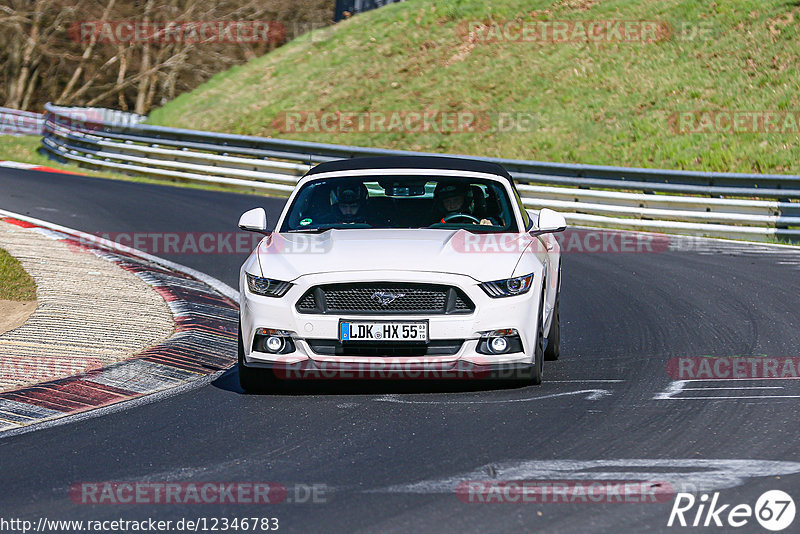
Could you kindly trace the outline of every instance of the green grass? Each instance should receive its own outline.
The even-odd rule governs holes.
[[[692,110],[800,111],[800,57],[798,50],[800,7],[786,0],[732,0],[724,2],[698,2],[694,0],[495,0],[409,0],[360,15],[330,28],[308,34],[271,53],[214,76],[209,82],[152,112],[149,123],[195,129],[367,146],[565,162],[718,171],[800,173],[800,136],[794,133],[706,134],[675,134],[668,125],[669,114]],[[280,133],[271,125],[277,114],[288,111],[471,111],[531,113],[535,119],[533,127],[517,132],[451,133]],[[471,46],[457,32],[459,23],[475,20],[656,20],[670,22],[677,37],[656,43],[481,43]],[[693,39],[684,38],[697,28],[705,30]]]
[[[31,301],[36,300],[36,284],[29,274],[23,269],[18,260],[11,256],[7,251],[0,249],[0,300],[27,301]]]
[[[0,160],[7,160],[44,166],[72,172],[97,176],[108,177],[110,173],[104,173],[81,168],[76,165],[70,164],[63,164],[51,159],[44,155],[39,153],[38,150],[41,145],[41,137],[33,135],[26,135],[24,136],[0,136]]]

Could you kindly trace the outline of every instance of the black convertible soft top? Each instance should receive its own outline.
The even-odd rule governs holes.
[[[384,156],[380,157],[367,157],[336,160],[322,163],[309,170],[306,175],[311,175],[337,171],[369,169],[436,169],[466,171],[478,172],[497,175],[506,178],[513,183],[511,176],[503,167],[495,163],[465,158],[437,156]]]

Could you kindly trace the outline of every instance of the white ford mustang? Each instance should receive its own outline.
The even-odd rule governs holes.
[[[320,164],[303,176],[289,198],[273,232],[267,231],[266,212],[260,207],[244,213],[238,227],[266,235],[244,263],[240,273],[239,381],[245,391],[260,390],[272,382],[297,378],[455,378],[496,377],[538,384],[542,380],[543,360],[559,358],[560,246],[552,233],[565,230],[565,218],[552,210],[526,211],[508,172],[497,164],[466,159],[428,156],[405,156],[340,160]]]

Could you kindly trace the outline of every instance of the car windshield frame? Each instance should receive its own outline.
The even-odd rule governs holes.
[[[343,230],[360,229],[390,230],[397,229],[425,229],[464,230],[474,233],[517,233],[521,230],[516,196],[505,178],[499,179],[490,175],[476,176],[451,175],[433,171],[425,174],[388,174],[378,171],[368,174],[328,176],[321,174],[302,182],[290,198],[290,203],[284,210],[278,223],[277,231],[281,233],[321,233],[331,229]],[[410,224],[376,224],[363,221],[314,221],[305,210],[314,209],[309,205],[315,188],[326,187],[319,192],[323,198],[341,184],[366,184],[369,198],[373,201],[377,198],[391,198],[393,210],[406,199],[419,199],[430,204],[430,224],[424,224],[422,219]],[[483,217],[484,224],[477,224],[470,220],[444,222],[435,220],[436,212],[435,185],[441,181],[449,184],[463,182],[480,189],[484,201],[493,199],[495,211],[489,217]],[[390,194],[386,186],[389,182],[395,184],[398,189],[410,188],[417,184],[424,183],[424,194]],[[473,189],[473,215],[484,216],[487,212],[479,213],[486,206],[476,207],[477,190]],[[318,208],[331,211],[335,203],[331,202]],[[421,217],[429,213],[423,210],[417,214]]]

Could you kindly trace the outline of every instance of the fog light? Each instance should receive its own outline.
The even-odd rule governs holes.
[[[492,338],[489,343],[490,348],[492,352],[497,353],[505,353],[508,349],[508,341],[504,338],[499,337],[495,338]]]
[[[492,355],[496,356],[523,352],[521,337],[516,329],[510,328],[498,329],[479,332],[480,336],[476,349],[479,354]]]
[[[280,352],[284,346],[284,342],[283,338],[272,336],[266,339],[265,344],[266,348],[271,352],[276,353]]]

